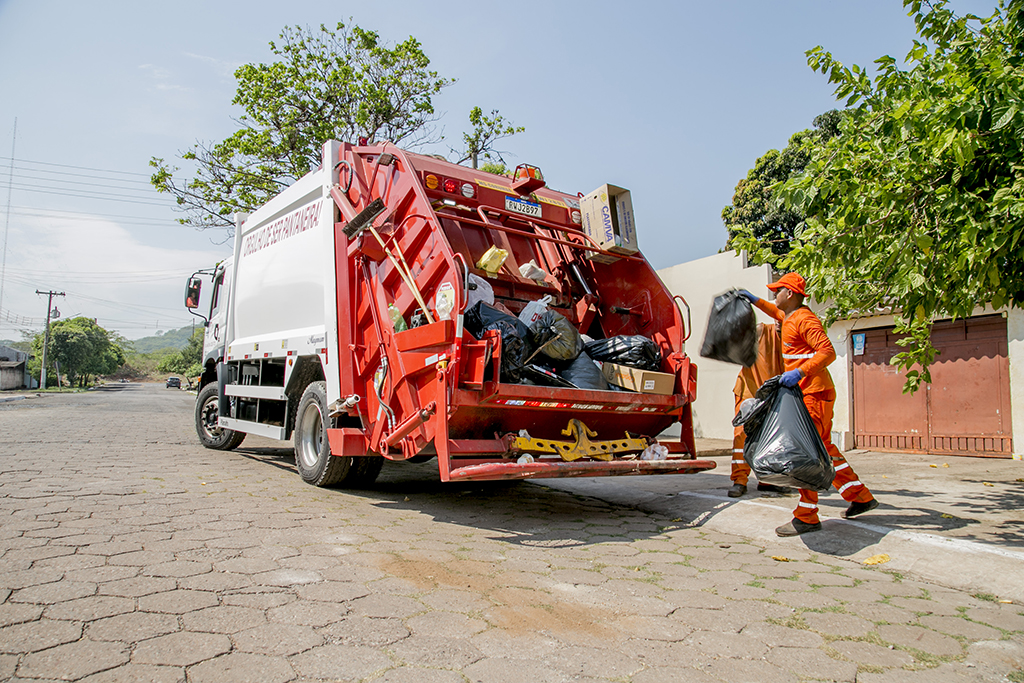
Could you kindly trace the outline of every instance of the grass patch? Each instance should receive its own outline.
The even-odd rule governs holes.
[[[770,618],[766,619],[767,622],[776,625],[795,629],[811,631],[810,627],[801,615],[794,615],[784,619],[778,618]]]
[[[999,599],[998,596],[988,593],[980,592],[982,593],[978,593],[972,594],[973,598],[983,601],[997,603]]]
[[[1006,679],[1012,683],[1024,683],[1024,670],[1019,669],[1006,674]]]

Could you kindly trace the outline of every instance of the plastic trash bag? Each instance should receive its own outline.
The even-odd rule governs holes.
[[[520,369],[521,375],[524,379],[531,381],[534,385],[567,388],[578,388],[572,383],[561,377],[552,370],[535,364],[530,363],[525,365]]]
[[[515,317],[502,312],[480,300],[473,308],[467,311],[464,318],[465,329],[480,340],[488,330],[498,330],[501,340],[500,376],[502,381],[517,383],[522,375],[522,366],[530,354],[529,339],[529,330]]]
[[[494,305],[494,299],[493,288],[487,280],[478,276],[473,273],[469,273],[469,285],[467,295],[467,309],[472,308],[479,301],[483,301],[489,305]]]
[[[548,273],[538,266],[535,260],[531,260],[531,261],[519,267],[519,272],[522,277],[534,280],[540,282],[544,281],[547,277]]]
[[[700,354],[703,357],[750,367],[757,362],[758,340],[756,316],[750,303],[735,290],[731,290],[714,298]]]
[[[552,295],[546,295],[539,300],[528,302],[519,315],[519,320],[529,327],[533,323],[548,309],[548,306],[553,299]]]
[[[611,338],[595,340],[585,344],[584,349],[591,358],[603,362],[610,362],[646,370],[661,371],[661,355],[658,346],[650,339],[641,335],[634,335],[630,336],[620,335]]]
[[[734,427],[743,426],[744,431],[748,438],[756,435],[763,422],[779,384],[780,377],[776,376],[768,379],[759,389],[755,397],[743,401],[737,414],[732,421]]]
[[[648,446],[641,454],[640,459],[646,461],[667,460],[669,453],[667,448],[663,445],[655,443]]]
[[[767,404],[762,423],[753,436],[748,435],[744,448],[744,458],[760,482],[780,486],[789,486],[811,490],[826,491],[831,485],[836,473],[830,457],[803,402],[802,394],[799,388],[790,388],[779,386],[776,381],[776,387],[770,396],[761,397]]]
[[[553,360],[560,361],[574,361],[583,350],[584,345],[579,333],[571,323],[563,316],[549,308],[541,314],[529,327],[531,344],[542,354]]]
[[[601,370],[597,365],[585,352],[581,352],[579,356],[566,368],[556,374],[567,380],[580,389],[607,391],[609,386]]]

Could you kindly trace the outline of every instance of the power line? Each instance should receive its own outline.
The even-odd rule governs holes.
[[[181,227],[176,221],[151,217],[134,216],[76,211],[67,211],[55,209],[47,209],[14,205],[13,207],[15,215],[22,215],[59,218],[63,220],[76,220],[88,222],[98,222],[104,218],[114,218],[129,219],[137,222],[131,224],[141,224],[139,222],[178,227]]]
[[[58,179],[21,174],[16,174],[10,171],[6,172],[0,170],[0,177],[7,175],[12,179],[16,177],[20,181],[24,179],[75,185],[82,185],[96,187],[110,187],[127,191],[135,191],[142,192],[144,188],[137,188],[119,185],[114,185],[88,182],[58,178]],[[125,183],[127,182],[136,183],[140,181],[124,181],[116,179],[100,178],[93,177],[94,180],[108,180],[117,183]],[[139,183],[146,186],[145,191],[156,192],[155,188],[147,183]]]
[[[122,203],[139,204],[153,206],[159,206],[167,208],[173,205],[168,203],[148,202],[125,199],[115,199],[90,195],[72,194],[65,192],[59,192],[60,196],[65,197],[93,199],[104,201],[108,201]],[[40,189],[31,189],[27,187],[17,187],[22,191],[44,193],[52,195],[55,193],[54,188]]]
[[[102,176],[69,172],[65,171],[52,171],[48,169],[23,169],[12,165],[11,170],[2,172],[3,173],[14,173],[14,171],[28,171],[34,173],[42,173],[59,176],[67,176],[107,180],[124,183],[129,183],[147,185],[151,185],[150,180],[141,180],[114,178],[106,178]],[[49,180],[51,179],[46,177],[36,179]]]
[[[12,151],[12,157],[0,157],[0,160],[41,165],[66,168],[71,168],[79,170],[86,170],[106,173],[110,173],[148,177],[150,175],[145,173],[118,171],[116,170],[90,168],[70,165],[36,161],[24,159],[14,159]]]

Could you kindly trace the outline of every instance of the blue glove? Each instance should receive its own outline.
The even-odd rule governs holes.
[[[753,304],[759,301],[760,299],[747,290],[743,289],[738,290],[739,295],[746,299]]]
[[[783,373],[781,376],[779,381],[781,386],[789,388],[797,386],[804,375],[802,370],[798,369],[794,369]]]

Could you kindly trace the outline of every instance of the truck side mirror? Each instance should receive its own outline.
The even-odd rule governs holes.
[[[201,279],[197,277],[193,277],[189,281],[186,292],[185,303],[186,308],[191,309],[198,308],[201,289]]]

